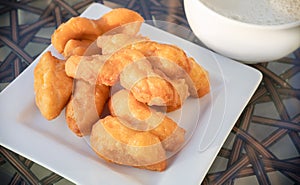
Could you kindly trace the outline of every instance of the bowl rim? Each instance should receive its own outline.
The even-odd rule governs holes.
[[[203,0],[184,0],[184,4],[185,4],[190,1],[194,1],[205,8],[207,10],[213,15],[214,15],[220,18],[235,24],[240,24],[244,26],[260,29],[264,29],[279,30],[284,29],[295,28],[299,26],[300,26],[300,20],[292,22],[281,24],[266,25],[260,24],[250,23],[239,21],[238,20],[227,17],[213,10],[207,6],[201,1]]]

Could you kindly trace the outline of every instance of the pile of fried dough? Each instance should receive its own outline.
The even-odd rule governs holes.
[[[85,136],[90,136],[90,143],[92,148],[101,158],[111,162],[150,170],[161,171],[165,170],[167,166],[167,152],[176,152],[180,150],[185,141],[185,130],[179,126],[165,113],[180,109],[187,97],[199,98],[210,92],[210,86],[207,71],[200,66],[193,58],[187,56],[185,52],[177,46],[155,42],[146,37],[139,34],[140,27],[145,20],[136,12],[123,8],[114,9],[95,20],[82,17],[75,17],[64,23],[57,28],[51,38],[52,44],[57,51],[65,57],[59,60],[48,51],[42,55],[34,71],[34,87],[36,104],[43,116],[48,120],[55,119],[65,108],[65,118],[70,130],[80,137]],[[106,115],[102,114],[106,106],[109,111]]]

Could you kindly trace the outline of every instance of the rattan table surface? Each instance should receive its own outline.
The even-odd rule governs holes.
[[[263,79],[258,88],[236,123],[206,176],[202,184],[279,184],[300,184],[300,64],[300,47],[297,51],[277,61],[260,63],[251,66],[262,72]],[[153,19],[171,22],[189,28],[184,12],[182,0],[126,0],[96,1],[88,0],[84,1],[76,0],[30,0],[10,1],[0,0],[0,90],[2,90],[30,65],[34,60],[50,43],[50,38],[55,28],[73,16],[78,16],[90,4],[94,2],[101,3],[111,8],[124,7],[137,11],[147,20]],[[59,185],[72,183],[59,175],[5,148],[0,145],[0,184],[54,184]],[[192,35],[179,35],[195,43],[202,44]],[[177,30],[166,30],[172,32]]]

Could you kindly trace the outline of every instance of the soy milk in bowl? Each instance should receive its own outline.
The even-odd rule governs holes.
[[[213,10],[218,13],[229,18],[239,21],[252,24],[265,25],[277,25],[290,23],[300,21],[300,0],[201,0],[205,5]]]
[[[275,60],[284,57],[296,49],[300,46],[300,0],[184,0],[185,11],[190,25],[195,34],[206,46],[219,53],[242,62],[249,63],[265,62]]]

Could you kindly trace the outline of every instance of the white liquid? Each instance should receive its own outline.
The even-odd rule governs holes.
[[[288,23],[298,21],[300,21],[300,0],[201,0],[204,4],[213,10],[222,15],[239,21],[248,23],[264,25],[275,25]]]

